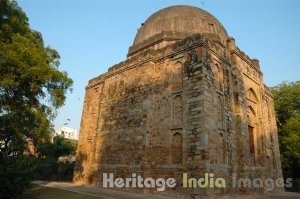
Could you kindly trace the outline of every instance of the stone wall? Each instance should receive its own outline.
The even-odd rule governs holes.
[[[189,37],[159,50],[150,49],[131,57],[125,61],[110,68],[108,72],[90,81],[86,89],[74,177],[76,183],[91,183],[101,186],[103,173],[111,172],[120,177],[130,177],[132,173],[138,173],[146,177],[175,177],[177,182],[182,182],[182,174],[187,173],[189,177],[201,177],[206,173],[213,173],[219,177],[223,177],[230,186],[232,182],[232,176],[256,178],[281,177],[281,170],[273,100],[270,93],[263,83],[263,79],[257,60],[252,60],[236,47],[233,39],[229,40],[227,46],[223,45],[215,35],[206,34]],[[179,183],[176,189],[168,190],[169,193],[203,195],[223,194],[235,191],[228,187],[224,189],[183,189]],[[251,192],[251,189],[239,189],[238,192]]]

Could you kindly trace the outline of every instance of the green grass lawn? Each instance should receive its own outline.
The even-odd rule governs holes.
[[[47,187],[36,185],[32,185],[32,187],[19,197],[17,198],[20,199],[103,199],[100,197],[94,197],[68,191],[58,189]]]

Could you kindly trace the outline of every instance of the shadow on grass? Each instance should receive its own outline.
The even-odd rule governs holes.
[[[69,191],[62,190],[54,188],[47,187],[36,185],[32,185],[26,192],[16,199],[104,199],[100,197],[95,197]]]

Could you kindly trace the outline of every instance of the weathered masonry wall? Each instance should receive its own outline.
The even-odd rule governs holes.
[[[227,46],[223,45],[215,35],[209,34],[202,35],[198,34],[158,50],[146,50],[117,65],[110,68],[108,72],[90,81],[86,90],[77,155],[74,182],[79,183],[91,183],[101,186],[103,173],[113,172],[116,177],[130,177],[132,173],[138,173],[146,177],[175,177],[179,185],[168,193],[204,195],[223,194],[234,191],[241,192],[251,192],[251,189],[237,189],[231,190],[229,186],[232,182],[232,176],[257,178],[280,177],[281,173],[276,125],[272,96],[263,83],[263,78],[259,68],[258,61],[250,59],[236,47],[233,39],[228,40]],[[207,189],[195,190],[183,189],[181,185],[183,173],[187,173],[191,177],[200,177],[207,173],[212,173],[227,180],[228,188],[222,189]]]

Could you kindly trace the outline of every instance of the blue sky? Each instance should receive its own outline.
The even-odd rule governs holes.
[[[173,5],[190,5],[202,8],[215,16],[224,26],[230,36],[234,37],[239,48],[251,57],[259,59],[266,85],[273,86],[278,84],[285,80],[290,81],[300,80],[300,1],[296,0],[201,0],[131,0],[123,1],[111,0],[107,1],[99,0],[16,0],[29,17],[30,27],[42,33],[45,43],[58,51],[61,56],[61,70],[67,71],[70,76],[74,81],[73,92],[68,94],[65,106],[59,110],[54,124],[56,129],[68,122],[68,126],[79,129],[85,89],[88,80],[105,72],[109,67],[126,59],[128,48],[132,43],[138,28],[151,14],[165,7]]]

